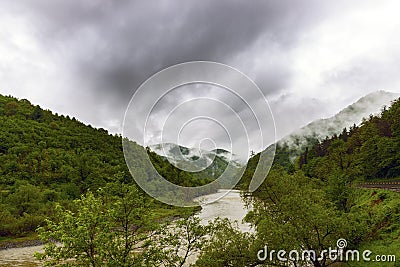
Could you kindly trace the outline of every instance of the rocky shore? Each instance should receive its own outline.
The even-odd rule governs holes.
[[[44,244],[44,242],[39,240],[28,240],[26,241],[14,241],[4,242],[0,242],[0,250],[3,250],[13,248],[18,248],[34,246],[38,246]]]

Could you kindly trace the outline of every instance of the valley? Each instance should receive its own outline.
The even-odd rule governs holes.
[[[166,266],[193,263],[199,266],[251,266],[264,263],[257,260],[257,252],[266,244],[272,247],[290,249],[294,244],[300,247],[306,245],[318,251],[333,245],[339,237],[345,238],[351,248],[368,248],[377,253],[384,253],[383,246],[391,251],[398,246],[399,234],[400,195],[394,191],[398,190],[400,135],[399,127],[400,101],[391,99],[396,96],[380,92],[365,97],[330,119],[313,122],[276,143],[276,153],[271,170],[262,185],[252,193],[246,192],[257,166],[260,154],[256,154],[245,164],[222,148],[209,151],[168,143],[145,148],[129,140],[136,168],[133,174],[144,176],[151,183],[153,175],[148,169],[147,156],[159,174],[172,183],[188,187],[201,186],[216,180],[232,161],[232,176],[244,169],[244,174],[236,188],[242,191],[224,191],[223,183],[196,199],[212,203],[196,208],[173,207],[153,200],[136,185],[125,164],[122,149],[122,137],[81,123],[77,119],[59,115],[32,105],[26,100],[0,96],[0,122],[1,132],[0,159],[0,235],[7,243],[18,237],[27,237],[36,231],[42,241],[57,240],[65,245],[66,250],[54,251],[51,241],[44,246],[18,248],[0,251],[0,266],[40,266],[46,261],[60,257],[60,261],[50,261],[50,265],[78,258],[84,266],[88,260],[112,261],[116,256],[121,261],[140,264],[148,260],[153,265]],[[316,266],[326,266],[335,262],[326,259],[307,262]],[[126,242],[125,252],[120,251],[117,239]],[[33,260],[32,252],[37,252],[42,261]],[[85,249],[88,245],[93,248],[93,255],[88,255]],[[372,104],[377,94],[386,96]],[[373,106],[376,111],[375,115],[367,114]],[[185,240],[185,233],[194,239]],[[360,108],[367,102],[369,109]],[[181,255],[196,255],[197,261],[192,257]],[[149,246],[141,247],[144,241]],[[240,221],[237,226],[232,220]]]

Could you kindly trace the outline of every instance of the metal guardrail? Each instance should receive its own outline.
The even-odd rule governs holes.
[[[357,186],[357,188],[365,188],[378,189],[389,190],[397,192],[400,192],[400,181],[392,181],[390,182],[369,182],[359,183]]]

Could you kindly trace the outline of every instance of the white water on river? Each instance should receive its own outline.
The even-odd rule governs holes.
[[[245,206],[245,205],[240,196],[240,190],[219,190],[218,193],[213,194],[204,196],[199,199],[204,199],[204,202],[207,203],[211,200],[217,199],[218,200],[209,204],[202,205],[202,209],[199,216],[203,224],[206,224],[208,221],[213,220],[218,217],[227,218],[233,221],[238,221],[239,228],[243,231],[250,231],[250,225],[242,222],[243,219],[249,210]]]
[[[16,248],[12,248],[4,250],[0,250],[0,266],[5,267],[10,267],[14,266],[23,267],[37,267],[42,266],[40,262],[40,261],[35,260],[34,256],[33,256],[35,252],[42,251],[43,247],[44,246],[32,246],[30,247]]]

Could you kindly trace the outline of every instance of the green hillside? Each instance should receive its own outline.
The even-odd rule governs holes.
[[[400,177],[400,100],[396,100],[389,109],[385,108],[379,116],[371,116],[363,121],[359,127],[355,125],[349,129],[345,129],[338,135],[334,135],[321,141],[304,151],[299,159],[299,168],[303,170],[309,177],[315,177],[325,181],[331,173],[339,173],[344,176],[350,181],[356,180],[361,181],[376,179],[380,180],[396,178]]]
[[[358,187],[359,182],[371,180],[378,181],[400,179],[400,99],[393,102],[390,108],[384,108],[380,114],[363,120],[361,125],[342,130],[340,134],[316,141],[308,147],[289,165],[293,147],[278,145],[273,165],[264,182],[247,200],[254,207],[245,219],[253,225],[257,234],[247,254],[254,255],[264,243],[271,249],[279,248],[287,251],[306,248],[314,251],[319,255],[330,247],[334,247],[340,238],[345,239],[347,243],[346,249],[363,251],[368,250],[372,251],[371,260],[377,255],[392,255],[400,258],[398,251],[400,236],[400,194],[392,191],[372,188],[366,189]],[[340,263],[325,256],[310,262],[314,266],[362,266],[367,266],[365,261],[345,261]],[[246,171],[241,182],[242,188],[247,189],[259,160],[259,153],[249,160]],[[398,263],[392,262],[371,263],[371,266],[398,266]],[[250,257],[248,267],[259,263]],[[305,261],[299,260],[294,263],[298,266],[306,265]],[[279,261],[275,259],[268,264],[281,266]]]
[[[286,171],[292,173],[297,169],[301,169],[307,176],[324,179],[333,172],[339,172],[347,176],[352,180],[363,181],[373,179],[388,179],[400,177],[400,154],[396,152],[400,151],[400,110],[399,99],[393,101],[390,108],[385,107],[380,114],[375,116],[371,115],[363,120],[359,127],[355,124],[348,128],[331,130],[337,133],[322,139],[321,134],[317,134],[318,129],[317,125],[322,129],[327,127],[322,119],[312,123],[313,127],[305,127],[277,143],[273,167],[280,166]],[[247,188],[259,159],[259,154],[249,159],[247,167],[241,181],[241,188]],[[337,115],[343,116],[365,101],[366,96]],[[337,124],[342,125],[337,117],[333,117],[327,121],[330,128],[333,120]]]
[[[113,182],[135,184],[126,166],[122,148],[122,137],[118,135],[110,135],[105,129],[97,129],[68,116],[59,115],[33,105],[28,101],[0,95],[0,236],[20,236],[34,231],[43,221],[45,217],[52,215],[54,203],[59,202],[67,205],[73,200],[89,190],[94,192],[101,187]],[[157,170],[161,170],[163,176],[170,181],[179,185],[194,186],[203,184],[209,181],[195,178],[189,173],[180,171],[156,154],[148,152]],[[146,149],[130,141],[130,147],[136,167],[135,174],[144,176],[152,174],[146,168]],[[167,207],[156,203],[154,208]]]

